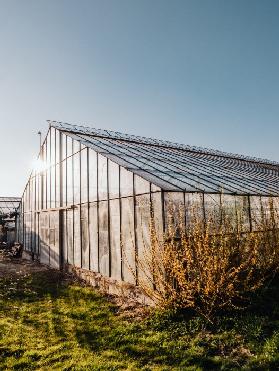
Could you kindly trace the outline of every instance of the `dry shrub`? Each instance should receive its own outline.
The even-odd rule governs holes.
[[[182,208],[178,216],[173,214],[175,209],[171,207],[168,213],[168,227],[163,239],[157,233],[153,215],[150,224],[151,245],[145,246],[144,251],[137,259],[138,273],[137,282],[140,287],[158,306],[168,308],[191,308],[209,319],[220,309],[239,308],[243,306],[249,294],[263,286],[267,281],[279,268],[279,240],[278,219],[271,200],[267,209],[261,206],[256,223],[256,231],[247,231],[247,224],[242,210],[231,209],[222,205],[218,210],[208,211],[205,220],[199,209],[193,206],[190,213],[191,224],[185,227],[185,217]]]

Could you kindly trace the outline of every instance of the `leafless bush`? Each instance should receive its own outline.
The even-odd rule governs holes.
[[[208,211],[205,219],[196,207],[191,208],[191,224],[185,227],[185,219],[182,211],[177,215],[173,214],[174,207],[168,211],[168,227],[163,239],[157,233],[153,215],[151,219],[150,228],[151,243],[145,246],[144,252],[137,257],[138,276],[137,281],[141,289],[160,307],[181,308],[191,308],[209,319],[217,311],[223,308],[241,307],[248,294],[263,286],[267,280],[279,269],[279,239],[278,218],[271,199],[268,209],[261,207],[259,213],[256,231],[248,231],[243,214],[241,210],[231,210],[223,205],[216,211]]]

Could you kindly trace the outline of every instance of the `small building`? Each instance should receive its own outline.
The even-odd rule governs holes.
[[[16,229],[17,211],[21,202],[21,198],[9,197],[0,197],[0,243],[4,242],[9,244],[13,244],[16,239],[16,234],[15,236]]]
[[[131,270],[137,272],[136,259],[150,243],[150,226],[151,210],[154,215],[155,224],[158,234],[163,236],[167,223],[167,212],[169,205],[183,205],[186,224],[189,218],[188,211],[192,204],[198,205],[205,217],[210,208],[219,206],[222,199],[234,207],[240,207],[247,216],[247,230],[253,230],[259,200],[266,202],[269,197],[273,197],[276,207],[279,194],[279,164],[271,161],[231,154],[154,139],[51,121],[47,135],[41,147],[36,168],[31,174],[23,194],[18,225],[18,240],[23,243],[25,250],[43,263],[58,269],[68,265],[96,273],[120,281],[135,283],[136,278]]]

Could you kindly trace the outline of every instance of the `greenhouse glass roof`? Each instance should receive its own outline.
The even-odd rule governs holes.
[[[0,197],[0,214],[7,214],[17,211],[15,210],[19,207],[21,200],[20,198],[8,197]]]
[[[53,121],[49,121],[50,125],[64,132],[68,135],[129,170],[155,184],[164,190],[171,191],[218,193],[245,195],[279,196],[279,163],[272,161],[232,154],[214,150],[174,143],[161,140],[131,135],[105,130],[67,124]]]

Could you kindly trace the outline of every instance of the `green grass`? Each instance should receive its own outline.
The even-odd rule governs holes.
[[[57,271],[47,271],[16,279],[0,279],[0,370],[219,370],[272,370],[279,369],[279,295],[276,282],[262,296],[255,299],[255,305],[244,312],[220,315],[214,324],[208,324],[202,318],[185,313],[154,312],[146,317],[131,319],[120,314],[119,309],[96,291],[88,287],[82,287],[62,277]]]

